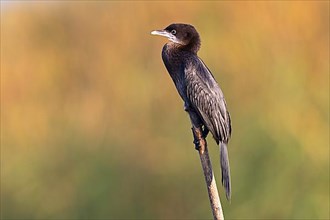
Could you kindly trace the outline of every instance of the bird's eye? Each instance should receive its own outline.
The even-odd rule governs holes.
[[[171,32],[171,34],[175,35],[176,34],[176,30],[174,28]]]

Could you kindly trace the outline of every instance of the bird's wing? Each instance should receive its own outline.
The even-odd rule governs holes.
[[[206,66],[200,58],[196,58],[194,61],[189,63],[185,68],[185,76],[187,88],[187,96],[195,110],[196,110],[202,119],[204,123],[208,129],[213,135],[217,142],[228,142],[231,133],[230,116],[228,112],[226,107],[226,103],[222,92],[209,69]]]

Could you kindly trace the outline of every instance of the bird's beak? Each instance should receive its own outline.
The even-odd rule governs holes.
[[[174,36],[165,30],[155,30],[151,32],[152,35],[156,35],[163,36],[168,38],[172,38]]]
[[[176,37],[176,36],[165,30],[155,30],[150,33],[153,35],[157,35],[166,37],[171,41],[178,44],[182,44],[183,43],[179,41]]]

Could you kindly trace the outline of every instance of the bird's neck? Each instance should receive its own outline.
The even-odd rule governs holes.
[[[169,42],[165,45],[164,46],[164,51],[167,55],[173,59],[178,59],[182,58],[183,54],[187,54],[196,55],[197,57],[197,53],[198,49],[192,47],[192,45],[181,45],[176,43],[170,42]]]
[[[189,43],[190,44],[184,45],[182,45],[182,50],[189,51],[195,54],[197,54],[197,53],[200,48],[201,44],[199,36],[195,36],[197,37],[192,38]]]
[[[190,52],[196,55],[197,55],[197,53],[200,48],[200,42],[199,38],[194,39],[194,38],[188,43],[190,44],[184,45],[172,42],[169,42],[165,45],[167,45],[167,50],[174,54],[176,54],[182,52]]]
[[[168,58],[178,58],[182,56],[182,52],[183,52],[180,45],[176,43],[170,42],[168,42],[165,46],[164,44],[164,49],[163,47],[165,53],[170,57]]]

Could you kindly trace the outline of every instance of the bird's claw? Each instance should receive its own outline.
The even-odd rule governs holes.
[[[202,136],[205,140],[209,132],[208,128],[205,126],[204,125],[204,129],[202,131]]]
[[[194,140],[193,142],[195,146],[195,149],[201,153],[203,153],[205,150],[206,145],[206,141],[204,137],[204,131],[203,131],[202,127],[200,127],[197,129],[193,127],[192,128]],[[206,133],[205,133],[206,136],[208,134]]]
[[[201,145],[200,140],[195,139],[193,142],[195,144],[195,148],[198,152],[201,148]]]

